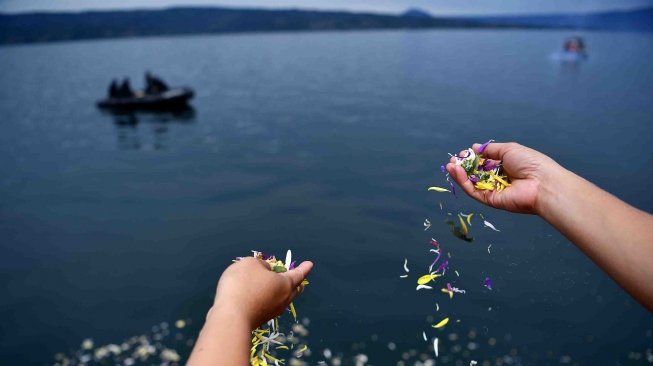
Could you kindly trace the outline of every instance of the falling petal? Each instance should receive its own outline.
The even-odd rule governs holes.
[[[486,220],[484,220],[484,226],[489,228],[495,231],[500,232],[500,230],[496,229],[494,225]]]
[[[440,328],[445,326],[449,321],[449,317],[445,318],[438,323],[432,326],[434,328]]]
[[[407,275],[402,275],[398,277],[402,278],[406,278],[409,276]]]
[[[450,192],[450,190],[443,188],[435,186],[428,188],[428,191],[445,192]]]
[[[295,308],[293,303],[291,302],[289,306],[290,310],[291,313],[295,321],[296,323],[297,321],[297,316]]]
[[[440,169],[442,173],[445,173],[446,170],[445,165],[441,165]]]
[[[418,291],[422,289],[434,289],[430,286],[424,285],[419,285],[416,287],[416,291]]]
[[[434,345],[434,352],[437,359],[438,356],[438,345],[439,341],[438,338],[435,338],[433,345]]]
[[[409,272],[409,270],[407,266],[407,259],[405,259],[404,268],[405,272]]]
[[[487,249],[489,255],[490,253],[491,255],[490,251],[490,247],[491,249],[492,244],[490,244]]]
[[[424,331],[422,332],[424,333],[422,333],[424,341],[427,341],[427,337]]]
[[[492,290],[492,285],[490,277],[486,277],[485,279],[485,283],[484,286],[490,290]]]
[[[466,236],[468,235],[469,231],[467,226],[464,221],[463,222],[462,216],[458,215],[459,221],[461,225],[461,227],[462,233]]]
[[[432,273],[420,277],[417,281],[418,284],[420,285],[424,285],[432,281],[441,276],[441,275],[436,274]]]
[[[457,276],[457,277],[461,277],[460,276],[457,270],[454,271]]]
[[[440,304],[436,303],[436,311],[439,311],[439,305]]]

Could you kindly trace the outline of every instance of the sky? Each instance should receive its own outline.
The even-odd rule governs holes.
[[[646,6],[653,6],[653,0],[357,0],[194,0],[0,0],[0,12],[13,13],[36,11],[72,11],[147,8],[162,8],[174,6],[220,6],[250,8],[290,8],[357,11],[387,13],[400,13],[411,7],[417,7],[436,15],[528,14],[559,13],[579,13],[606,10],[625,9]]]

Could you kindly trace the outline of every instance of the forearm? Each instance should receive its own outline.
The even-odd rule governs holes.
[[[209,314],[186,366],[211,366],[215,365],[238,366],[245,366],[249,364],[249,358],[251,339],[251,331],[250,326],[246,320],[239,316],[237,309],[231,310],[220,308],[214,308]]]
[[[536,207],[537,213],[561,232],[649,310],[653,310],[653,216],[634,208],[582,178],[563,168],[558,166],[557,171],[548,176],[556,178],[542,184],[541,189],[542,193]]]

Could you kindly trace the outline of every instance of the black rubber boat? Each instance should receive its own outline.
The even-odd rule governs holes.
[[[187,88],[175,88],[156,95],[145,95],[142,91],[137,91],[134,97],[126,98],[109,98],[98,101],[96,105],[100,108],[122,110],[174,110],[188,108],[188,102],[194,95],[193,89]]]

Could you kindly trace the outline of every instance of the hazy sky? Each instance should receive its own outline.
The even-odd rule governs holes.
[[[653,0],[359,0],[280,0],[274,1],[266,0],[130,0],[0,0],[0,12],[20,12],[40,10],[59,11],[75,11],[97,9],[160,8],[174,6],[210,5],[215,6],[244,7],[325,9],[398,13],[410,7],[418,7],[429,11],[434,14],[487,14],[528,13],[584,12],[600,10],[625,9],[642,6],[653,6]]]

